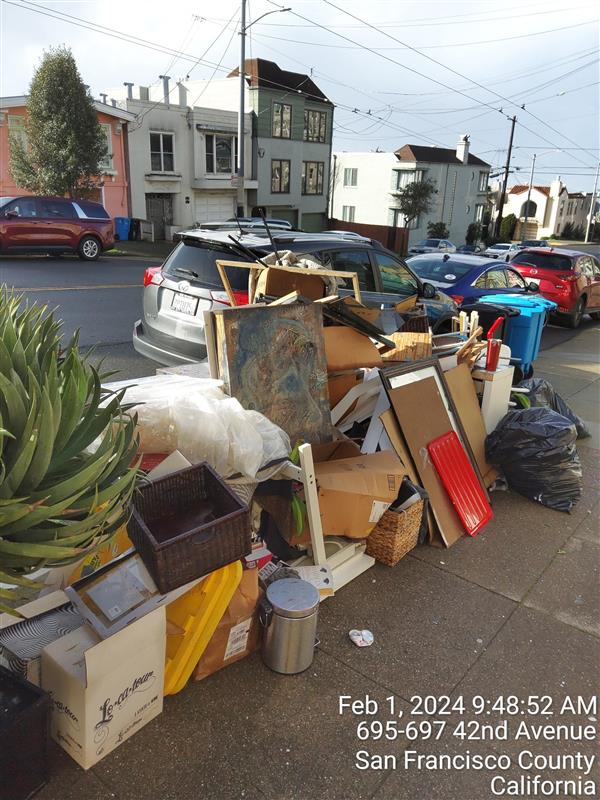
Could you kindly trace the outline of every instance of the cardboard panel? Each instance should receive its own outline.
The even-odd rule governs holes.
[[[430,442],[453,429],[452,425],[435,379],[431,377],[389,390],[390,402],[400,426],[419,475],[421,484],[429,494],[432,509],[442,538],[446,546],[451,546],[464,535],[464,529],[433,464],[428,457],[423,457],[422,453]]]
[[[486,487],[490,486],[499,475],[494,467],[487,463],[485,456],[485,445],[486,431],[478,400],[476,391],[469,368],[465,363],[445,372],[445,379],[467,437],[472,449],[476,462],[483,477]]]
[[[382,362],[381,356],[372,341],[365,335],[345,326],[329,326],[324,329],[325,352],[328,373],[358,368],[380,366]]]

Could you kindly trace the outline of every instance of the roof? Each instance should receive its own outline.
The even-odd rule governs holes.
[[[569,198],[582,199],[586,197],[584,196],[587,196],[580,192],[569,192],[567,193]]]
[[[108,104],[102,103],[101,101],[93,100],[96,111],[102,113],[115,117],[124,121],[131,121],[136,118],[136,114]],[[0,108],[4,109],[8,109],[26,106],[28,98],[28,96],[24,95],[22,96],[9,96],[0,98]]]
[[[529,185],[515,185],[509,189],[508,194],[521,194],[529,191]],[[549,197],[550,191],[550,186],[541,186],[532,186],[532,188]]]
[[[410,265],[413,261],[417,262],[421,261],[423,262],[432,260],[436,261],[458,263],[470,266],[474,269],[488,265],[493,265],[498,266],[498,260],[494,258],[477,255],[454,253],[450,254],[438,253],[428,253],[426,254],[420,254],[408,257],[406,262]]]
[[[274,62],[263,59],[258,58],[245,60],[245,72],[250,88],[282,89],[295,92],[301,91],[309,99],[331,104],[330,101],[308,75],[289,71],[283,70]],[[239,77],[239,68],[235,68],[227,77]]]
[[[399,161],[412,161],[432,163],[454,164],[461,165],[462,161],[458,158],[454,149],[429,146],[406,144],[394,152]],[[468,158],[468,164],[489,167],[491,165],[473,154],[469,153]]]

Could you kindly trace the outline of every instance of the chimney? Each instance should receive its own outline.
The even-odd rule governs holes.
[[[469,136],[465,134],[460,137],[456,150],[456,156],[459,161],[463,164],[468,164],[469,146]]]
[[[145,102],[149,102],[149,88],[146,86],[141,86],[140,84],[139,89],[139,96],[140,100]]]
[[[187,107],[187,95],[188,91],[186,87],[180,82],[178,83],[179,99],[179,107]]]
[[[132,89],[133,87],[133,83],[128,82],[124,82],[123,85],[127,87],[127,99],[132,101],[133,97],[133,93]]]
[[[164,103],[169,106],[169,86],[170,76],[164,75],[160,75],[158,79],[161,79],[163,83],[163,89]]]
[[[110,102],[113,107],[116,107],[117,105],[117,100],[111,97]]]
[[[100,93],[100,96],[102,100],[103,104],[107,104],[107,94],[105,93]]]

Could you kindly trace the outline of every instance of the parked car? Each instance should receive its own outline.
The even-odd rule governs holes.
[[[525,240],[520,242],[520,247],[521,249],[525,248],[529,248],[548,247],[548,242],[545,240]]]
[[[476,302],[482,295],[514,293],[535,293],[540,290],[535,283],[529,284],[512,266],[506,266],[486,257],[457,254],[424,254],[407,259],[407,264],[422,280],[432,284],[446,293],[459,305]]]
[[[511,266],[520,272],[526,280],[538,284],[541,295],[557,303],[558,307],[555,316],[558,321],[566,322],[569,327],[576,328],[580,325],[584,313],[588,313],[594,320],[600,319],[600,262],[595,256],[579,251],[548,248],[529,248],[521,251],[513,260]]]
[[[114,223],[101,204],[81,199],[74,200],[58,197],[0,197],[0,253],[47,253],[51,254],[76,253],[84,260],[96,260],[103,251],[112,247],[114,243]]]
[[[276,226],[280,228],[284,228],[289,230],[293,230],[293,225],[289,221],[277,218],[266,218],[266,221],[269,226]],[[263,221],[262,217],[232,217],[228,218],[227,222],[236,222],[237,219],[243,226],[248,223],[253,224],[257,223],[262,225]]]
[[[436,239],[432,238],[423,240],[416,244],[410,247],[408,251],[409,255],[414,254],[441,252],[447,252],[449,253],[456,252],[456,246],[451,242],[445,239]]]
[[[239,232],[240,228],[244,230],[255,230],[253,229],[265,230],[265,224],[261,218],[238,218],[238,221],[235,217],[224,221],[214,221],[201,223],[197,226],[203,230],[230,230]],[[271,230],[292,230],[291,224],[287,221],[272,219],[267,219],[267,224]]]
[[[456,248],[456,252],[458,253],[474,255],[478,254],[483,252],[484,248],[482,246],[475,244],[466,244]]]
[[[520,251],[521,246],[517,244],[501,243],[497,243],[485,249],[483,253],[483,256],[502,260],[506,262],[510,261],[514,255]]]
[[[139,353],[162,364],[170,366],[196,362],[206,357],[203,311],[230,305],[215,263],[219,259],[248,261],[272,252],[272,246],[266,234],[257,231],[238,236],[239,248],[229,237],[228,232],[196,230],[183,233],[180,241],[161,267],[148,268],[144,276],[143,315],[134,325],[133,344]],[[417,293],[426,306],[433,330],[441,333],[451,329],[451,320],[457,309],[453,301],[430,284],[425,284],[408,268],[403,260],[374,240],[350,240],[328,235],[278,231],[273,235],[278,249],[291,250],[300,255],[308,255],[330,269],[357,272],[363,304],[374,307],[391,306],[403,298]],[[248,274],[246,270],[230,268],[227,273],[239,304],[248,303]],[[338,292],[343,295],[351,292],[351,281],[345,279]]]

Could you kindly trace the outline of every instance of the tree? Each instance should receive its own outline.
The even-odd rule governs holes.
[[[469,245],[475,244],[481,235],[481,227],[480,223],[476,222],[471,222],[468,227],[466,232],[465,241],[468,246]]]
[[[516,216],[512,213],[505,216],[502,220],[500,228],[500,240],[503,241],[511,240],[513,237],[515,231],[517,220]]]
[[[101,171],[100,163],[107,153],[106,139],[99,124],[91,95],[83,83],[71,52],[66,48],[61,47],[47,51],[31,82],[27,106],[27,117],[25,122],[26,146],[14,136],[10,140],[10,172],[17,185],[36,194],[77,196],[86,194],[97,184],[95,179]]]
[[[425,214],[429,212],[433,204],[433,196],[436,191],[436,185],[431,179],[418,182],[411,182],[405,187],[392,194],[398,201],[398,209],[404,217],[407,228],[413,220],[417,219],[420,214]]]
[[[435,222],[437,223],[430,222],[427,226],[428,236],[432,238],[446,239],[449,235],[449,231],[445,223],[441,222]]]

